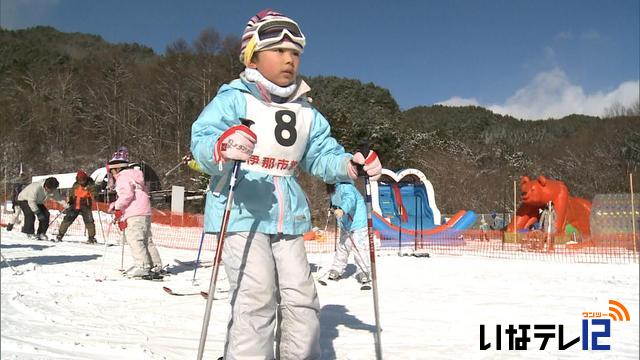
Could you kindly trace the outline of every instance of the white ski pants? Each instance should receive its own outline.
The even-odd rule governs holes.
[[[239,232],[228,234],[225,239],[222,257],[230,287],[231,316],[229,321],[224,356],[224,360],[250,359],[255,360],[259,359],[270,360],[274,359],[291,360],[319,359],[321,354],[319,342],[320,330],[319,317],[320,307],[314,281],[312,277],[302,236],[273,235],[258,233]],[[273,333],[276,326],[277,319],[277,334]]]
[[[158,251],[152,239],[151,226],[151,216],[135,216],[133,217],[127,218],[127,226],[124,231],[125,238],[130,247],[135,266],[142,268],[150,268],[156,266],[162,267],[162,262]]]
[[[340,274],[343,273],[347,265],[350,254],[353,253],[355,262],[358,267],[357,273],[364,271],[368,273],[370,272],[370,260],[368,252],[368,232],[367,227],[350,232],[340,230],[340,240],[336,247],[336,251],[331,269],[336,271]]]

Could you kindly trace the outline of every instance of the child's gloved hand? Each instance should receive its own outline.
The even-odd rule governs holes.
[[[114,211],[114,220],[115,222],[119,222],[123,215],[123,211],[119,209],[118,209]]]
[[[245,161],[249,159],[253,152],[257,138],[256,134],[244,125],[236,125],[226,130],[220,137],[216,143],[214,154],[214,161],[219,162],[224,162],[230,160],[236,160]]]
[[[359,152],[355,153],[353,157],[349,163],[347,169],[349,177],[355,180],[358,176],[358,171],[357,169],[358,165],[364,165],[363,169],[370,178],[372,180],[377,180],[381,177],[382,166],[376,152],[371,149],[366,159],[364,158],[363,154]]]
[[[337,207],[334,211],[334,213],[335,217],[339,219],[340,218],[344,215],[344,211],[342,209],[338,208]]]
[[[181,164],[188,164],[189,161],[192,160],[192,156],[190,153],[182,157],[181,162]]]

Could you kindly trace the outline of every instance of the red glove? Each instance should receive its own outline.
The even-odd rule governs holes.
[[[118,221],[118,226],[121,231],[123,231],[127,228],[127,224],[128,225],[126,220],[122,221]]]
[[[373,180],[377,180],[380,178],[382,170],[382,166],[376,152],[372,150],[370,150],[366,160],[362,153],[358,152],[354,155],[347,168],[348,174],[351,178],[355,180],[358,176],[357,165],[363,166],[363,169],[369,177]]]
[[[247,161],[253,152],[257,139],[256,134],[244,125],[236,125],[226,130],[220,137],[216,143],[214,154],[214,160],[217,162],[223,162],[229,160],[234,160]]]
[[[117,223],[118,226],[121,231],[125,231],[124,230],[127,226],[127,221],[125,220],[121,220],[121,219],[123,215],[123,211],[119,209],[116,209],[114,213],[114,222]]]

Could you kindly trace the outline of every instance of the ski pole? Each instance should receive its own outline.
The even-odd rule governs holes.
[[[367,211],[367,221],[369,244],[369,249],[371,272],[372,289],[373,295],[375,320],[376,324],[375,342],[376,360],[382,360],[381,331],[379,315],[379,302],[378,297],[376,263],[375,246],[373,234],[372,217],[372,210],[371,187],[368,175],[364,172],[363,165],[358,166],[359,173],[358,175],[364,179],[365,191],[365,199]],[[363,143],[360,148],[360,151],[364,157],[368,156],[370,150],[368,143]]]
[[[222,220],[220,230],[218,234],[217,244],[212,273],[205,312],[198,349],[197,360],[202,360],[210,318],[210,314],[213,302],[216,285],[219,266],[221,259],[225,236],[228,223],[233,202],[233,197],[240,168],[242,162],[235,159],[229,186],[229,191],[226,202],[225,209]],[[253,121],[242,118],[240,120],[243,125],[250,127],[253,123]]]
[[[121,240],[121,263],[120,270],[123,271],[124,269],[124,248],[125,238],[125,234],[124,230],[121,230],[122,235]]]
[[[103,237],[103,241],[105,242],[105,246],[107,242],[107,237],[106,239],[102,221],[102,219],[100,213],[100,211],[97,200],[91,194],[91,198],[92,200],[95,204],[97,215],[98,213],[98,218],[102,235]]]
[[[327,216],[326,223],[324,229],[324,234],[326,238],[326,234],[327,230],[330,217],[331,209],[332,208],[329,208],[327,209],[328,213],[327,211]]]
[[[107,230],[107,234],[105,238],[104,230],[102,230],[104,241],[103,260],[100,269],[100,278],[101,280],[105,278],[104,275],[104,267],[107,251],[108,241],[107,243],[107,238],[109,235],[113,224],[109,223]]]
[[[194,284],[196,279],[196,275],[197,269],[199,265],[199,261],[201,253],[201,250],[202,248],[205,235],[205,231],[203,227],[199,247],[195,264],[194,272],[192,282],[192,284]]]
[[[13,272],[14,275],[21,275],[22,273],[22,271],[20,271],[13,267],[11,263],[0,253],[1,259],[4,262],[8,265]]]
[[[165,173],[165,176],[167,176],[174,171],[180,167],[183,163],[183,161],[182,161],[175,166]]]
[[[60,215],[64,213],[63,211],[59,211],[59,213],[55,216],[53,220],[49,222],[49,226],[55,222],[58,218]]]

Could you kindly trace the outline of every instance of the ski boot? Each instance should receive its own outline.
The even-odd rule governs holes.
[[[368,273],[364,272],[359,272],[355,277],[358,282],[362,285],[369,283],[371,280]]]
[[[336,281],[340,279],[341,275],[335,270],[330,270],[328,275],[328,279]]]
[[[97,243],[97,239],[96,241],[95,237],[89,237],[87,241],[85,242],[88,244],[95,244]]]
[[[14,224],[10,223],[6,225],[6,230],[8,231],[12,231],[12,230],[14,226]]]
[[[136,266],[134,266],[128,270],[123,273],[124,276],[131,279],[145,279],[150,277],[150,272],[148,268],[144,268]]]

